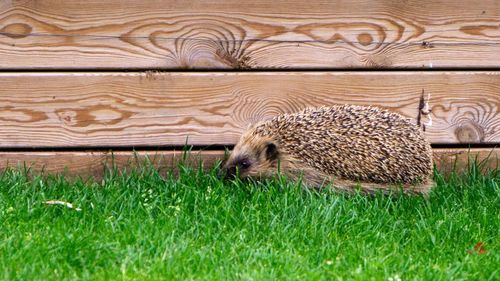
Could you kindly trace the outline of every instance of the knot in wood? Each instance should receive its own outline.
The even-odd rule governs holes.
[[[474,122],[470,121],[469,121],[457,127],[455,131],[455,135],[457,139],[460,143],[478,143],[483,142],[484,138],[484,128],[480,125]]]
[[[0,28],[0,34],[4,35],[11,38],[16,39],[23,38],[29,35],[32,31],[32,27],[24,23],[15,23],[4,26],[1,30]]]

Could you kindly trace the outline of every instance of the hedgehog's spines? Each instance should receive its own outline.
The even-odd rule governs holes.
[[[260,147],[258,143],[261,139],[270,140],[277,143],[282,162],[291,174],[297,174],[297,170],[307,171],[305,178],[314,184],[319,184],[325,177],[329,177],[347,185],[348,183],[363,182],[368,190],[369,186],[378,188],[386,184],[402,184],[408,188],[415,184],[425,189],[429,184],[433,169],[432,162],[432,150],[419,127],[397,113],[376,107],[352,105],[335,105],[330,107],[324,106],[316,108],[310,107],[295,113],[283,114],[255,125],[242,137],[242,146],[247,142],[248,147]],[[258,167],[274,167],[270,164]],[[270,174],[262,171],[257,174]]]

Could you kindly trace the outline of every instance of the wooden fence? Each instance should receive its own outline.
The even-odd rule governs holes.
[[[38,170],[63,171],[81,175],[98,175],[111,160],[110,151],[114,151],[114,162],[120,166],[128,165],[135,148],[140,158],[148,154],[159,167],[169,167],[179,156],[179,150],[187,143],[204,152],[199,154],[208,166],[223,155],[222,147],[233,145],[248,124],[284,112],[292,112],[308,106],[344,103],[374,105],[398,112],[415,120],[419,119],[422,97],[430,104],[432,125],[426,127],[426,134],[435,146],[435,160],[439,168],[448,171],[456,160],[462,167],[470,155],[481,160],[489,155],[486,165],[492,167],[498,165],[500,136],[500,2],[494,0],[474,1],[466,0],[430,1],[364,0],[342,1],[233,1],[113,0],[107,1],[55,0],[25,1],[0,1],[0,168],[25,162]]]

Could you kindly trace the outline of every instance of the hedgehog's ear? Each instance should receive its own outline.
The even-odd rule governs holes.
[[[274,143],[270,142],[268,142],[265,149],[266,151],[266,159],[270,161],[276,160],[278,156],[278,151],[277,147]]]

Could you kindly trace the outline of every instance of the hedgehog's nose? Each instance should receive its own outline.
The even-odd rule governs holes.
[[[236,167],[232,166],[234,167],[225,167],[220,170],[219,171],[217,175],[218,177],[219,178],[224,180],[225,179],[231,178],[231,179],[235,177],[236,173]]]
[[[224,168],[221,168],[217,173],[217,178],[222,179],[224,179],[226,174],[226,172]]]

